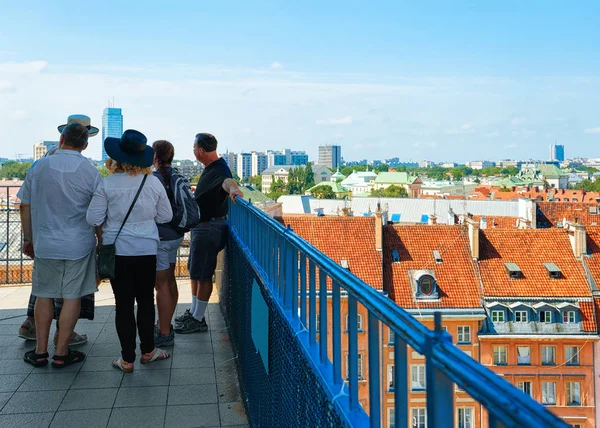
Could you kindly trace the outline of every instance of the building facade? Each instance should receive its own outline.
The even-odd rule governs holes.
[[[236,172],[239,178],[242,180],[252,177],[252,153],[239,153],[237,156],[237,168]]]
[[[260,152],[251,152],[251,177],[257,176],[263,173],[268,167],[268,158],[267,154]]]
[[[194,182],[196,177],[197,177],[204,171],[204,166],[199,162],[195,160],[177,160],[172,162],[172,166],[176,168],[180,174],[184,176],[192,185],[198,184]]]
[[[565,152],[564,145],[550,145],[550,161],[554,161],[563,162],[565,159]]]
[[[289,172],[295,168],[303,168],[306,166],[296,166],[289,165],[285,166],[276,166],[268,168],[262,172],[262,185],[261,189],[263,193],[267,193],[271,192],[271,188],[273,183],[279,180],[281,180],[284,184],[288,182]],[[325,167],[318,165],[312,167],[313,171],[315,185],[316,184],[330,181],[333,174],[331,170]]]
[[[58,147],[59,141],[40,141],[34,144],[33,156],[33,160],[36,161],[41,158],[49,151],[53,149]]]
[[[108,107],[104,109],[102,119],[102,163],[109,159],[104,147],[104,142],[107,137],[121,138],[123,131],[123,117],[121,108]]]
[[[234,153],[227,151],[226,153],[222,155],[223,158],[227,164],[231,171],[233,173],[237,174],[237,155]]]
[[[334,169],[340,166],[342,161],[341,150],[341,146],[333,145],[325,145],[319,147],[318,165],[323,166]]]

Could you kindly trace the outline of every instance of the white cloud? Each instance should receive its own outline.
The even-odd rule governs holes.
[[[48,66],[48,62],[44,61],[34,61],[32,62],[18,63],[12,62],[4,63],[0,63],[0,73],[13,73],[17,74],[38,73],[44,70]]]
[[[318,125],[349,125],[353,123],[353,119],[350,115],[345,117],[328,119],[326,120],[317,120],[315,123]]]
[[[431,142],[415,142],[412,146],[412,147],[417,148],[430,149],[434,149],[438,147],[439,147],[439,143],[434,141],[429,141]]]
[[[275,70],[278,70],[283,69],[283,65],[281,63],[277,62],[273,62],[271,65],[271,68]]]
[[[22,109],[15,109],[12,115],[12,119],[15,120],[23,120],[28,118],[29,116],[28,112]]]
[[[457,128],[451,129],[447,131],[447,134],[451,135],[464,134],[471,134],[475,132],[475,129],[472,123],[466,123]]]
[[[589,128],[584,130],[584,133],[589,134],[600,134],[600,127],[595,127],[597,128]]]

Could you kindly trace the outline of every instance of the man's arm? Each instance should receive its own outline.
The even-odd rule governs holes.
[[[228,179],[225,179],[222,186],[224,190],[228,193],[231,199],[235,204],[235,197],[238,196],[243,199],[243,194],[239,188],[238,184],[231,178],[226,178]]]
[[[21,226],[24,238],[23,253],[29,257],[33,259],[34,257],[34,252],[32,231],[31,212],[31,206],[28,204],[20,203],[20,210]]]

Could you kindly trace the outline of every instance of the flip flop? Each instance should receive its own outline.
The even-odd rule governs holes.
[[[52,367],[58,369],[64,368],[71,365],[81,362],[86,358],[86,354],[82,352],[69,349],[68,354],[63,356],[58,355],[54,355],[53,358]],[[57,364],[56,361],[62,361],[62,364]]]
[[[170,358],[170,354],[166,351],[163,350],[159,348],[156,348],[151,358],[146,358],[142,357],[140,360],[141,364],[148,364],[153,362],[158,361],[164,360]]]
[[[134,368],[127,368],[122,365],[126,363],[122,358],[123,357],[119,357],[119,359],[112,362],[112,366],[117,369],[122,371],[125,373],[130,373],[134,371]]]
[[[26,352],[23,358],[25,362],[34,366],[35,367],[44,367],[48,365],[48,359],[49,355],[48,353],[36,354],[36,349]]]

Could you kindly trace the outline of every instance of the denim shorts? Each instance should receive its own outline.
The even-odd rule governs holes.
[[[226,220],[213,220],[206,222],[202,222],[191,231],[190,250],[190,254],[188,262],[188,269],[190,273],[190,279],[203,281],[206,280],[211,280],[216,269],[218,253],[225,248],[227,241],[227,236],[228,228]]]
[[[170,265],[176,263],[177,259],[177,253],[180,246],[184,238],[183,237],[174,240],[160,241],[158,245],[156,271],[168,270],[170,267]]]

